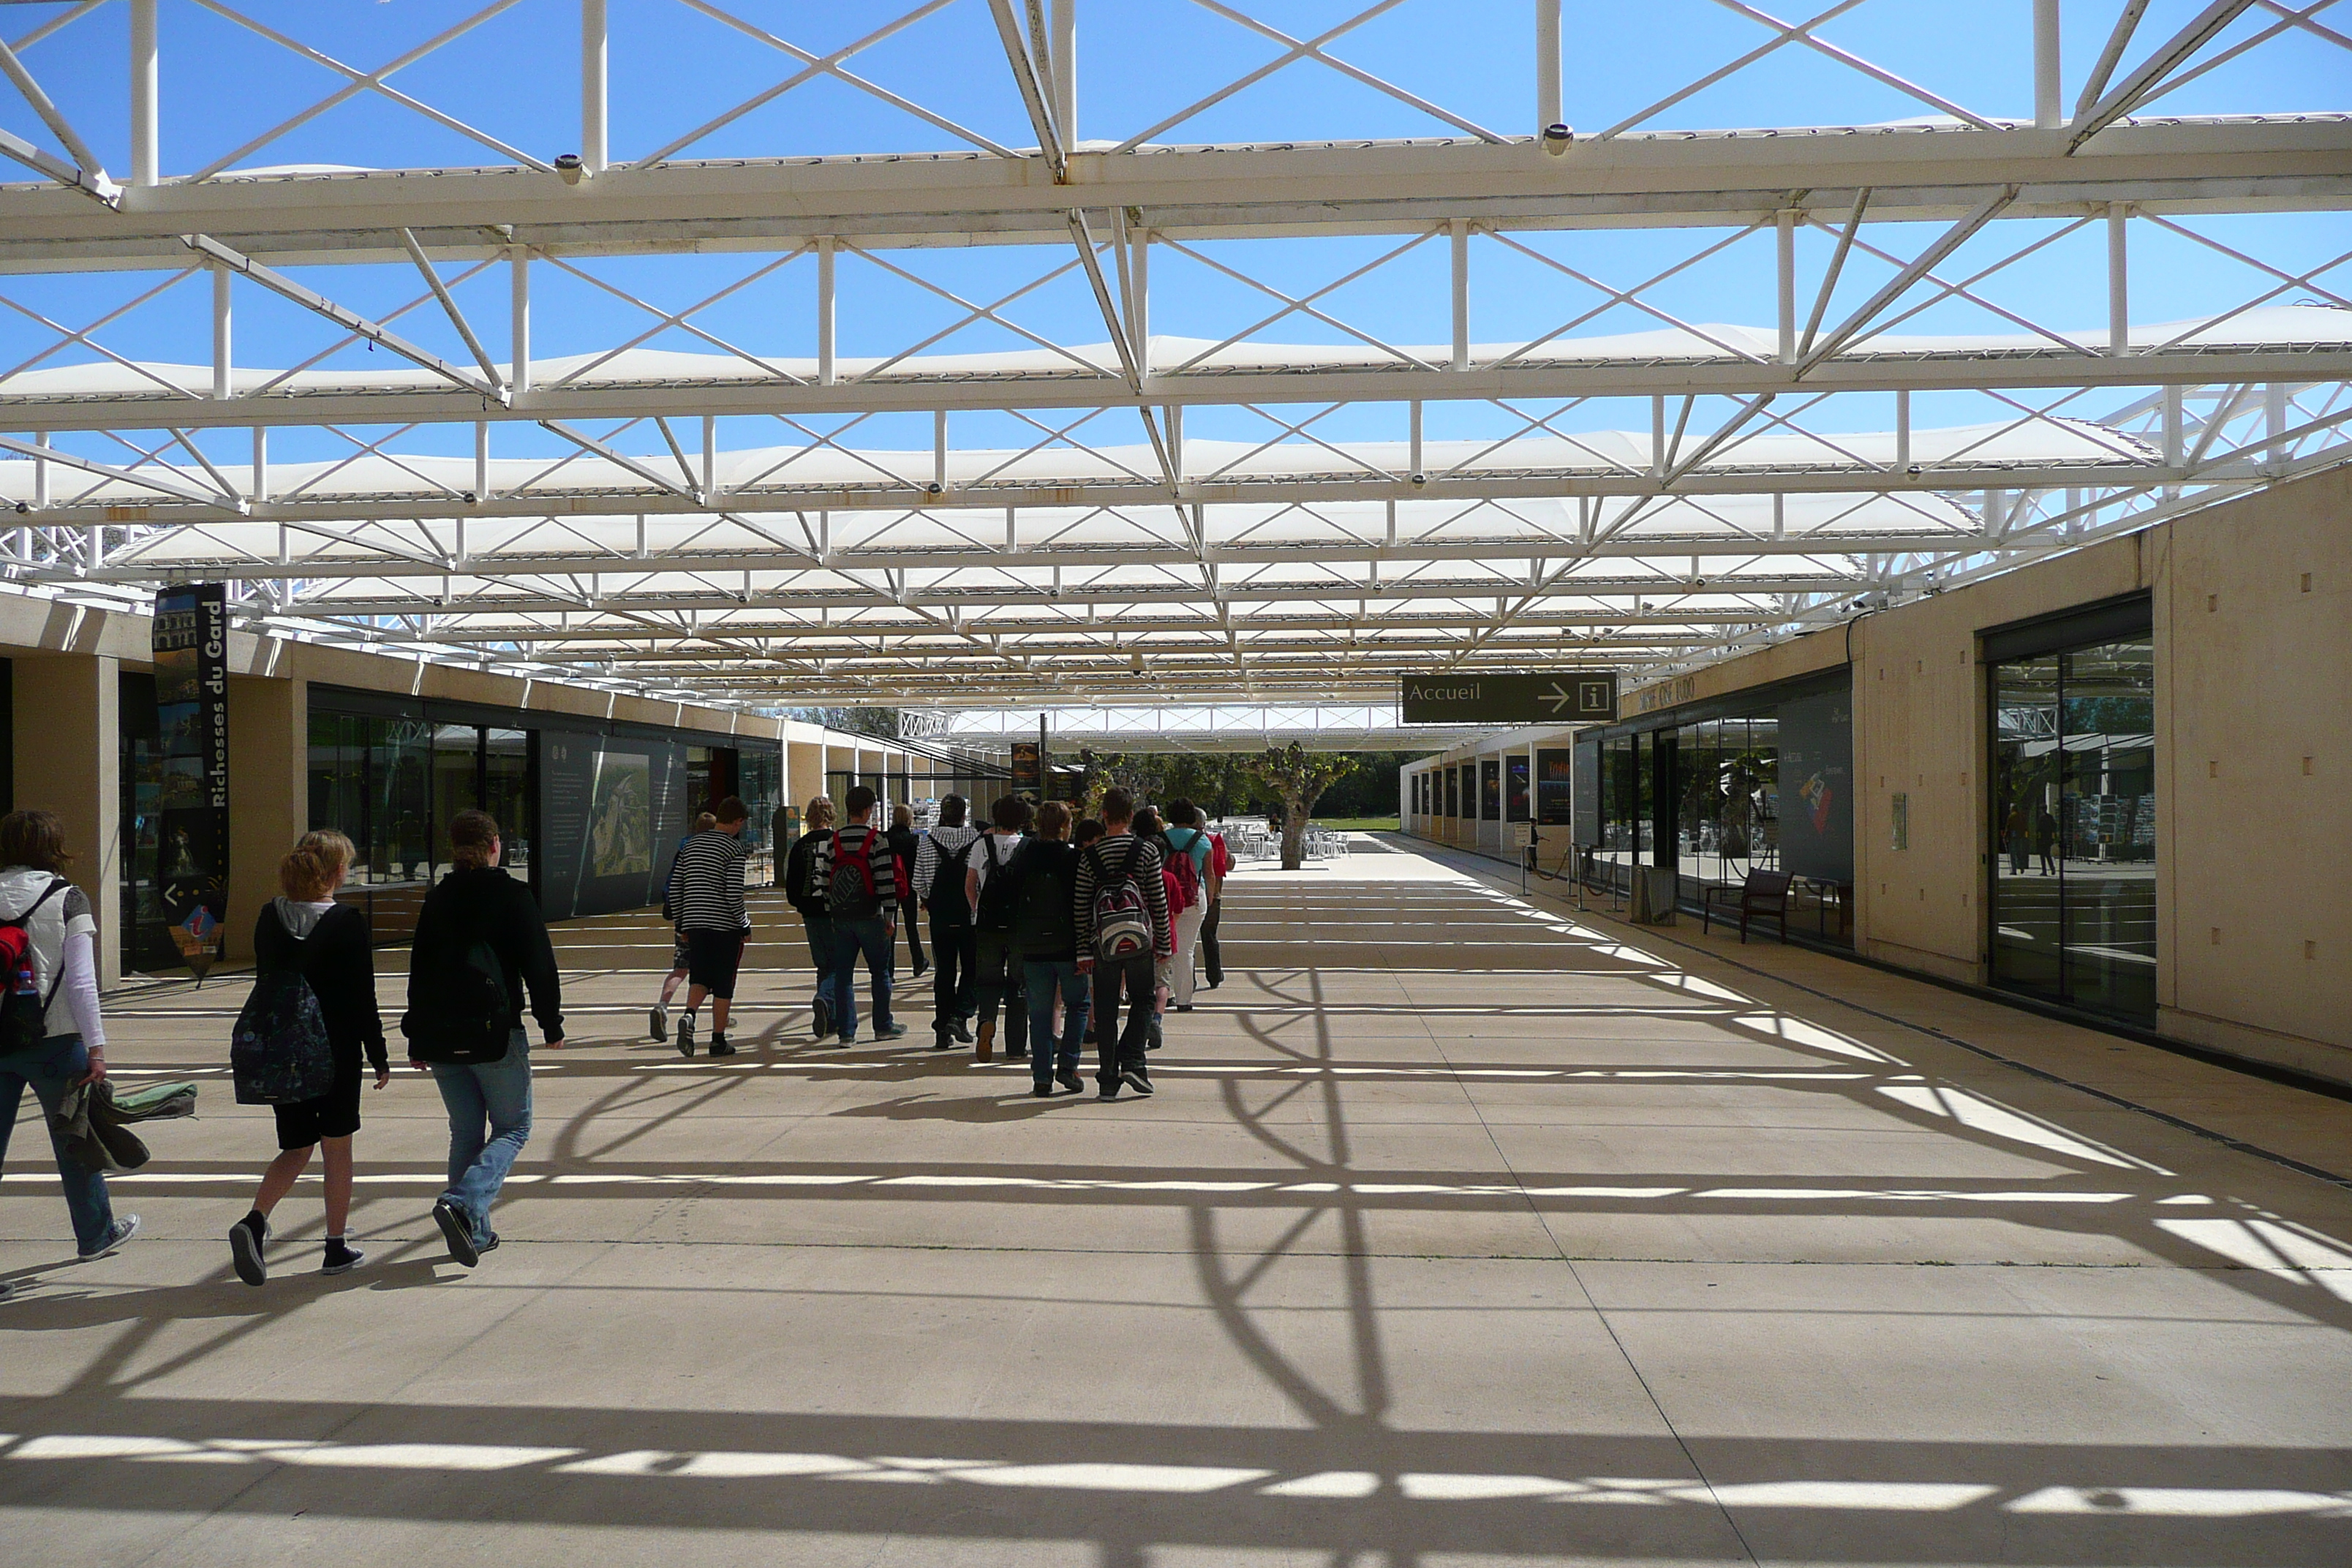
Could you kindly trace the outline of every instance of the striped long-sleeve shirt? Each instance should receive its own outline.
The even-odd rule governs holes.
[[[906,865],[895,850],[887,834],[862,823],[854,823],[824,838],[813,847],[810,858],[810,881],[814,899],[829,903],[835,849],[845,840],[854,852],[866,837],[872,837],[871,863],[879,906],[876,918],[895,921],[899,905],[908,900],[910,892]]]
[[[1124,833],[1097,840],[1079,855],[1075,879],[1074,913],[1077,935],[1076,951],[1081,958],[1092,958],[1095,934],[1095,895],[1099,880],[1130,876],[1139,886],[1153,928],[1155,955],[1165,958],[1173,956],[1173,932],[1163,877],[1163,858],[1156,843]]]
[[[744,873],[748,852],[740,837],[712,829],[692,834],[678,849],[672,868],[670,898],[680,931],[738,931],[751,927],[744,902]]]

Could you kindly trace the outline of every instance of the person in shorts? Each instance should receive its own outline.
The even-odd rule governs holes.
[[[688,953],[688,1001],[677,1026],[677,1047],[682,1056],[693,1055],[697,1014],[706,998],[712,1002],[712,1029],[708,1054],[718,1058],[736,1054],[727,1037],[729,1015],[750,926],[744,898],[744,876],[748,855],[740,837],[749,814],[741,800],[730,795],[713,809],[714,827],[691,837],[679,849],[673,867],[673,901]]]
[[[318,1001],[334,1063],[332,1088],[318,1098],[273,1107],[279,1153],[267,1169],[248,1214],[232,1227],[228,1237],[234,1270],[247,1286],[266,1283],[268,1216],[308,1166],[315,1150],[323,1150],[325,1226],[322,1274],[340,1275],[358,1267],[365,1256],[348,1245],[348,1223],[352,1195],[353,1137],[359,1129],[363,1053],[379,1091],[390,1081],[387,1047],[376,994],[370,926],[363,910],[334,900],[353,860],[353,845],[340,832],[306,834],[279,864],[280,894],[257,917],[254,946],[257,976],[290,968],[301,973]]]
[[[649,1034],[657,1043],[668,1039],[668,1008],[678,988],[688,980],[690,963],[688,946],[683,931],[678,928],[676,901],[677,856],[693,837],[692,832],[679,841],[673,856],[662,906],[665,916],[673,925],[674,946],[670,968],[663,982],[656,1004],[649,1011]],[[706,811],[696,817],[693,833],[708,832],[716,826],[716,816]]]

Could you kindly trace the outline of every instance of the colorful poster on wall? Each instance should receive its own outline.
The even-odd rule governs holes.
[[[644,876],[652,870],[652,773],[650,757],[643,753],[602,752],[597,754],[590,830],[590,868],[593,877]]]
[[[1017,741],[1011,743],[1010,759],[1013,792],[1036,797],[1042,793],[1044,779],[1042,750],[1036,742]]]
[[[221,953],[226,900],[229,834],[227,743],[226,600],[223,584],[173,586],[158,592],[150,641],[155,675],[161,775],[156,874],[159,897],[174,947],[200,984]]]
[[[1839,885],[1853,881],[1852,769],[1852,700],[1850,691],[1841,689],[1782,702],[1778,710],[1778,832],[1782,870]]]

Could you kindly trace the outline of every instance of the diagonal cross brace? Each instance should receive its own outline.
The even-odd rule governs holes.
[[[382,325],[337,304],[303,285],[252,259],[204,234],[182,235],[180,240],[193,251],[247,278],[267,289],[324,317],[348,331],[376,343],[470,392],[507,405],[511,402],[506,389],[477,379],[461,368],[405,340]],[[436,279],[436,294],[442,292]]]
[[[40,460],[51,462],[191,501],[229,509],[243,514],[247,509],[246,501],[237,496],[214,492],[177,478],[148,474],[103,464],[49,447],[42,447],[11,437],[0,436],[0,448]]]
[[[2166,76],[2250,8],[2254,0],[2213,0],[2187,26],[2155,50],[2133,73],[2086,110],[2080,110],[2068,127],[2071,135],[2067,150],[2070,155],[2098,132],[2126,115],[2153,92]]]
[[[25,67],[13,48],[0,40],[0,74],[5,74],[73,159],[76,167],[47,166],[59,161],[39,162],[26,155],[27,151],[37,153],[39,150],[10,135],[0,150],[113,208],[120,205],[120,187],[109,177],[101,162]]]
[[[1800,378],[1824,360],[1830,358],[1867,328],[1879,313],[2017,198],[2021,187],[2008,184],[1963,217],[1832,332],[1800,363],[1793,374]]]

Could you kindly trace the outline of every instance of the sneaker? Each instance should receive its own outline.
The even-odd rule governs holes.
[[[449,1256],[453,1260],[468,1268],[476,1266],[479,1259],[479,1251],[473,1238],[471,1225],[463,1215],[445,1199],[436,1203],[431,1214],[444,1235]]]
[[[887,1024],[876,1026],[875,1034],[877,1039],[896,1039],[904,1037],[908,1032],[908,1025],[895,1020]]]
[[[934,1050],[948,1050],[953,1043],[952,1036],[948,1030],[936,1031],[931,1047]]]
[[[680,1017],[677,1031],[677,1048],[683,1057],[691,1058],[694,1052],[695,1016],[690,1010]]]
[[[234,1268],[238,1278],[247,1285],[258,1288],[267,1282],[267,1269],[263,1251],[266,1231],[257,1232],[247,1220],[241,1220],[231,1227],[228,1237]]]
[[[1207,977],[1206,984],[1208,989],[1216,989],[1222,984],[1223,975]]]
[[[650,1037],[656,1042],[663,1042],[667,1040],[667,1005],[656,1005],[649,1009],[648,1024]]]
[[[1120,1077],[1122,1082],[1138,1095],[1150,1096],[1155,1091],[1147,1075],[1139,1067],[1122,1068]]]
[[[919,978],[928,973],[931,966],[927,960],[915,963],[911,969],[911,975],[915,978]]]
[[[815,1038],[822,1040],[834,1033],[831,1005],[827,999],[821,996],[813,1000],[813,1033]]]
[[[1096,1097],[1099,1102],[1116,1100],[1118,1097],[1118,1088],[1116,1084],[1098,1088]]]
[[[365,1252],[330,1242],[320,1271],[323,1276],[337,1276],[352,1271],[365,1260]]]
[[[1051,1079],[1034,1080],[1031,1092],[1033,1097],[1042,1099],[1051,1098],[1055,1091],[1055,1086]]]
[[[969,1019],[960,1017],[953,1021],[951,1027],[954,1038],[961,1043],[970,1044],[975,1041]]]
[[[78,1254],[78,1261],[90,1261],[109,1256],[141,1231],[142,1222],[137,1215],[119,1216],[115,1221],[107,1237],[98,1247]]]
[[[1005,1055],[1008,1060],[1026,1060],[1030,1055],[1026,1045],[1008,1046]]]
[[[1174,1005],[1174,1011],[1182,1014],[1189,1014],[1194,1010],[1194,1004],[1180,1004]]]
[[[477,1254],[486,1254],[496,1249],[500,1246],[501,1238],[495,1234],[476,1244]]]
[[[1071,1068],[1058,1070],[1055,1075],[1055,1081],[1070,1093],[1082,1093],[1084,1089],[1083,1081],[1076,1071]]]
[[[716,1034],[711,1038],[706,1054],[711,1058],[730,1057],[737,1054],[737,1048],[730,1044],[723,1034]]]

